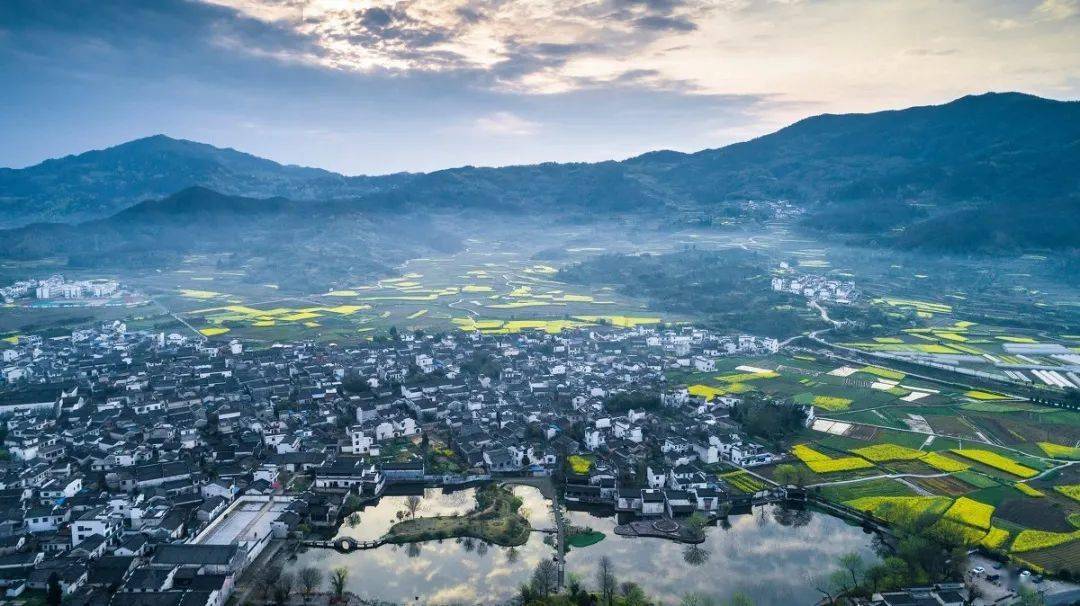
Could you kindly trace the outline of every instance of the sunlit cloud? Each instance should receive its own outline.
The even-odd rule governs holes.
[[[823,110],[862,110],[946,100],[969,92],[1024,89],[1046,93],[1067,92],[1080,74],[1075,44],[1080,0],[1035,0],[1004,2],[912,0],[899,3],[860,2],[853,0],[819,2],[724,0],[315,0],[203,0],[235,10],[239,15],[289,29],[313,44],[281,51],[287,58],[335,70],[392,74],[465,72],[476,75],[472,85],[503,93],[556,95],[583,90],[632,88],[668,91],[686,95],[767,95],[774,99],[817,105]],[[531,130],[497,121],[476,125],[509,134]],[[773,113],[784,119],[798,118],[801,113]]]
[[[633,60],[656,51],[654,44],[670,41],[697,29],[699,22],[710,14],[742,3],[711,0],[452,0],[368,0],[352,2],[337,0],[290,1],[286,0],[204,0],[211,3],[232,8],[245,17],[287,26],[315,41],[318,52],[296,54],[291,58],[337,69],[365,72],[436,72],[452,70],[477,70],[490,74],[493,88],[538,93],[556,93],[580,88],[594,81],[613,81],[636,69]]]

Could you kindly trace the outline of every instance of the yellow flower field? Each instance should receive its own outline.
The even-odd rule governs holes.
[[[688,387],[689,394],[694,396],[703,397],[708,401],[713,400],[716,396],[725,394],[727,390],[702,384],[697,384]]]
[[[995,509],[993,506],[965,497],[958,497],[945,514],[945,518],[957,521],[970,526],[983,529],[989,529],[992,516]]]
[[[919,459],[925,456],[923,452],[902,446],[893,444],[876,444],[871,446],[854,449],[850,452],[859,456],[874,462],[882,462],[900,460],[910,460]]]
[[[1080,484],[1076,484],[1072,485],[1062,485],[1054,486],[1054,490],[1074,500],[1080,501]]]
[[[977,400],[987,401],[1011,399],[1009,396],[978,390],[966,391],[964,395]]]
[[[952,473],[967,470],[971,466],[936,452],[928,452],[921,460],[932,467],[941,471]]]
[[[906,375],[904,373],[884,368],[878,366],[868,365],[860,369],[861,371],[884,378],[898,381],[904,379]]]
[[[899,496],[892,497],[864,497],[845,502],[845,504],[856,509],[872,514],[887,521],[895,518],[900,515],[918,515],[924,513],[940,513],[944,511],[950,506],[952,501],[947,497]]]
[[[587,474],[593,464],[588,458],[577,455],[570,455],[567,459],[573,472],[577,474]]]
[[[1080,448],[1076,448],[1048,442],[1038,442],[1037,444],[1046,455],[1053,458],[1072,460],[1080,460]]]
[[[1028,496],[1035,497],[1044,497],[1045,494],[1026,483],[1022,482],[1018,482],[1013,485],[1016,489]]]
[[[859,457],[848,457],[832,458],[803,444],[792,447],[792,453],[816,473],[830,473],[868,468],[872,468],[873,464],[866,460]]]
[[[850,407],[852,400],[847,398],[829,396],[815,395],[812,402],[814,406],[822,409],[831,411],[844,410]]]
[[[1009,458],[996,453],[992,451],[977,449],[953,449],[951,452],[958,455],[983,464],[996,469],[1024,478],[1031,478],[1039,473],[1035,470],[1020,464]]]
[[[990,549],[999,549],[1005,544],[1010,537],[1009,531],[995,527],[991,527],[987,533],[980,542],[984,546]]]
[[[1067,533],[1061,533],[1046,531],[1027,529],[1019,533],[1011,546],[1011,551],[1016,552],[1024,552],[1047,548],[1063,544],[1080,538],[1080,530]]]

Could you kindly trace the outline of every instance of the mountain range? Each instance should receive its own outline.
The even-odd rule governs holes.
[[[102,220],[142,204],[161,210],[151,202],[191,187],[200,187],[180,198],[192,208],[173,206],[167,220],[184,222],[184,212],[207,212],[198,197],[254,212],[260,203],[279,212],[304,202],[363,213],[387,214],[470,209],[549,215],[577,220],[603,219],[614,214],[650,216],[667,223],[731,218],[752,202],[785,201],[801,211],[800,228],[888,246],[982,253],[1030,249],[1080,249],[1080,102],[1051,100],[1018,93],[992,93],[961,98],[946,104],[875,113],[815,116],[751,141],[689,154],[670,151],[652,152],[620,162],[545,164],[496,168],[464,167],[428,173],[405,173],[374,177],[347,176],[319,169],[283,165],[234,150],[157,135],[106,149],[50,160],[24,169],[0,169],[0,205],[4,227],[19,227],[38,222],[67,223]],[[32,225],[0,237],[2,248],[54,227]],[[239,202],[243,198],[270,198],[278,201]]]

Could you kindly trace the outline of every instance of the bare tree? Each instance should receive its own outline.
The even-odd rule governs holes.
[[[421,503],[421,498],[416,495],[411,495],[406,498],[405,504],[406,509],[410,518],[415,518],[416,514],[420,507]]]
[[[598,562],[596,577],[598,589],[604,602],[608,606],[612,606],[618,583],[614,573],[614,568],[610,559],[606,556],[602,556]]]
[[[348,570],[342,566],[337,568],[333,569],[330,579],[331,586],[334,594],[335,601],[341,601],[345,588],[348,576]]]
[[[537,595],[542,598],[546,598],[557,591],[558,579],[558,569],[556,564],[550,559],[542,559],[534,569],[530,584],[531,590]]]
[[[279,605],[283,605],[287,603],[293,589],[294,579],[292,573],[284,572],[278,578],[274,585],[273,592],[274,602]]]
[[[309,600],[311,594],[321,585],[323,577],[321,570],[313,567],[305,567],[298,572],[298,579],[303,591],[305,597],[305,601]]]
[[[280,566],[273,565],[263,568],[257,576],[258,582],[258,592],[264,600],[269,599],[278,580],[282,573],[282,569]]]

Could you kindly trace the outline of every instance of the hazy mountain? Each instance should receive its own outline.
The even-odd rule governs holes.
[[[1015,247],[1080,248],[1080,105],[1015,93],[968,96],[947,104],[865,114],[821,115],[750,141],[691,154],[661,150],[621,162],[534,165],[497,168],[464,167],[418,175],[348,177],[316,169],[285,166],[234,151],[157,136],[98,152],[46,162],[28,169],[0,171],[0,194],[13,211],[5,214],[9,224],[40,216],[65,221],[99,215],[197,183],[225,193],[259,197],[282,196],[297,200],[350,199],[357,209],[387,213],[459,208],[501,210],[579,220],[642,212],[662,223],[729,217],[746,201],[786,200],[805,209],[800,223],[806,228],[889,245],[968,251],[996,251]]]
[[[156,135],[109,148],[46,161],[23,169],[0,168],[0,223],[10,226],[37,221],[73,222],[104,217],[146,199],[163,197],[192,186],[203,186],[226,194],[256,197],[283,196],[298,200],[321,199],[362,195],[393,186],[408,179],[408,175],[392,175],[381,177],[348,177],[320,169],[285,165],[234,150]]]
[[[57,255],[66,257],[71,267],[136,267],[159,268],[178,263],[184,256],[195,253],[225,255],[229,263],[244,267],[250,279],[257,282],[282,282],[284,288],[312,292],[339,281],[360,280],[383,274],[393,266],[415,256],[456,251],[461,247],[457,237],[442,231],[423,216],[411,216],[402,222],[397,215],[362,212],[354,203],[338,201],[295,201],[280,197],[261,199],[226,195],[201,187],[191,187],[163,199],[143,201],[110,217],[75,224],[41,223],[0,231],[0,258],[33,259]]]

